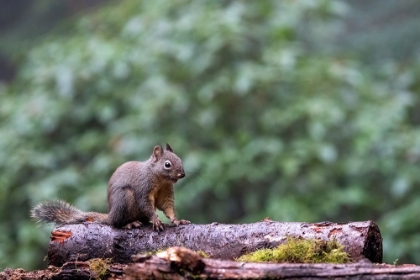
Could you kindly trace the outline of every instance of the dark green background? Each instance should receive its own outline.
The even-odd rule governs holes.
[[[107,181],[114,170],[124,161],[148,159],[154,145],[168,142],[183,160],[187,176],[176,184],[176,207],[179,217],[197,223],[239,223],[259,221],[268,216],[274,220],[316,222],[327,220],[337,222],[372,220],[378,223],[384,239],[384,257],[386,262],[420,262],[420,184],[419,73],[420,3],[416,1],[172,1],[156,0],[77,4],[72,1],[16,1],[20,6],[5,6],[1,15],[0,54],[0,226],[0,267],[20,267],[32,269],[46,266],[45,258],[51,227],[37,227],[29,217],[29,209],[41,201],[57,198],[63,199],[84,210],[107,211],[106,196]]]

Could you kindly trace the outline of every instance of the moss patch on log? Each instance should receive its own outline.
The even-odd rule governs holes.
[[[255,252],[243,255],[237,259],[237,261],[248,262],[274,262],[281,263],[285,262],[294,263],[347,263],[351,260],[348,255],[344,250],[344,247],[336,240],[327,241],[315,239],[311,239],[307,240],[288,237],[286,242],[273,249],[263,249],[255,251]]]
[[[210,258],[210,256],[205,252],[201,250],[197,250],[199,251],[195,251],[200,257],[205,258]]]
[[[111,259],[108,258],[106,259],[95,258],[88,261],[90,270],[93,272],[95,279],[102,279],[108,272],[109,266],[111,262]]]

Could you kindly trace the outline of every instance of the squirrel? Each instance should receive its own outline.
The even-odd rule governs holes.
[[[177,181],[185,176],[181,159],[175,154],[168,143],[164,150],[161,145],[154,147],[151,157],[146,161],[142,162],[138,161],[133,161],[127,162],[118,167],[111,177],[108,186],[107,197],[109,208],[109,213],[105,214],[94,212],[84,212],[61,200],[55,200],[42,203],[34,207],[31,211],[31,216],[39,222],[50,223],[55,223],[59,225],[79,223],[87,221],[91,221],[109,225],[119,228],[136,228],[144,224],[151,222],[154,231],[163,231],[163,225],[155,213],[156,208],[160,210],[176,225],[183,225],[191,223],[186,220],[177,220],[174,208],[174,193],[173,186]]]

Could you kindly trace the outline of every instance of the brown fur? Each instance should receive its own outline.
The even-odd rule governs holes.
[[[147,223],[151,220],[154,230],[163,230],[163,227],[155,212],[156,208],[162,211],[176,225],[189,223],[189,221],[176,219],[174,207],[174,194],[173,185],[178,180],[185,176],[181,160],[173,151],[171,147],[167,144],[165,151],[161,146],[154,147],[151,157],[146,162],[133,161],[125,163],[119,167],[110,178],[108,186],[108,196],[109,214],[104,214],[93,212],[84,212],[75,208],[63,201],[54,201],[43,203],[33,208],[31,212],[32,217],[41,222],[63,224],[78,223],[86,221],[93,221],[118,227],[135,227],[140,225],[140,223]]]

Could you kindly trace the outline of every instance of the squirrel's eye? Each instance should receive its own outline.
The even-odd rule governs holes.
[[[165,168],[170,168],[171,166],[171,162],[167,160],[167,162],[166,160],[164,164]]]

